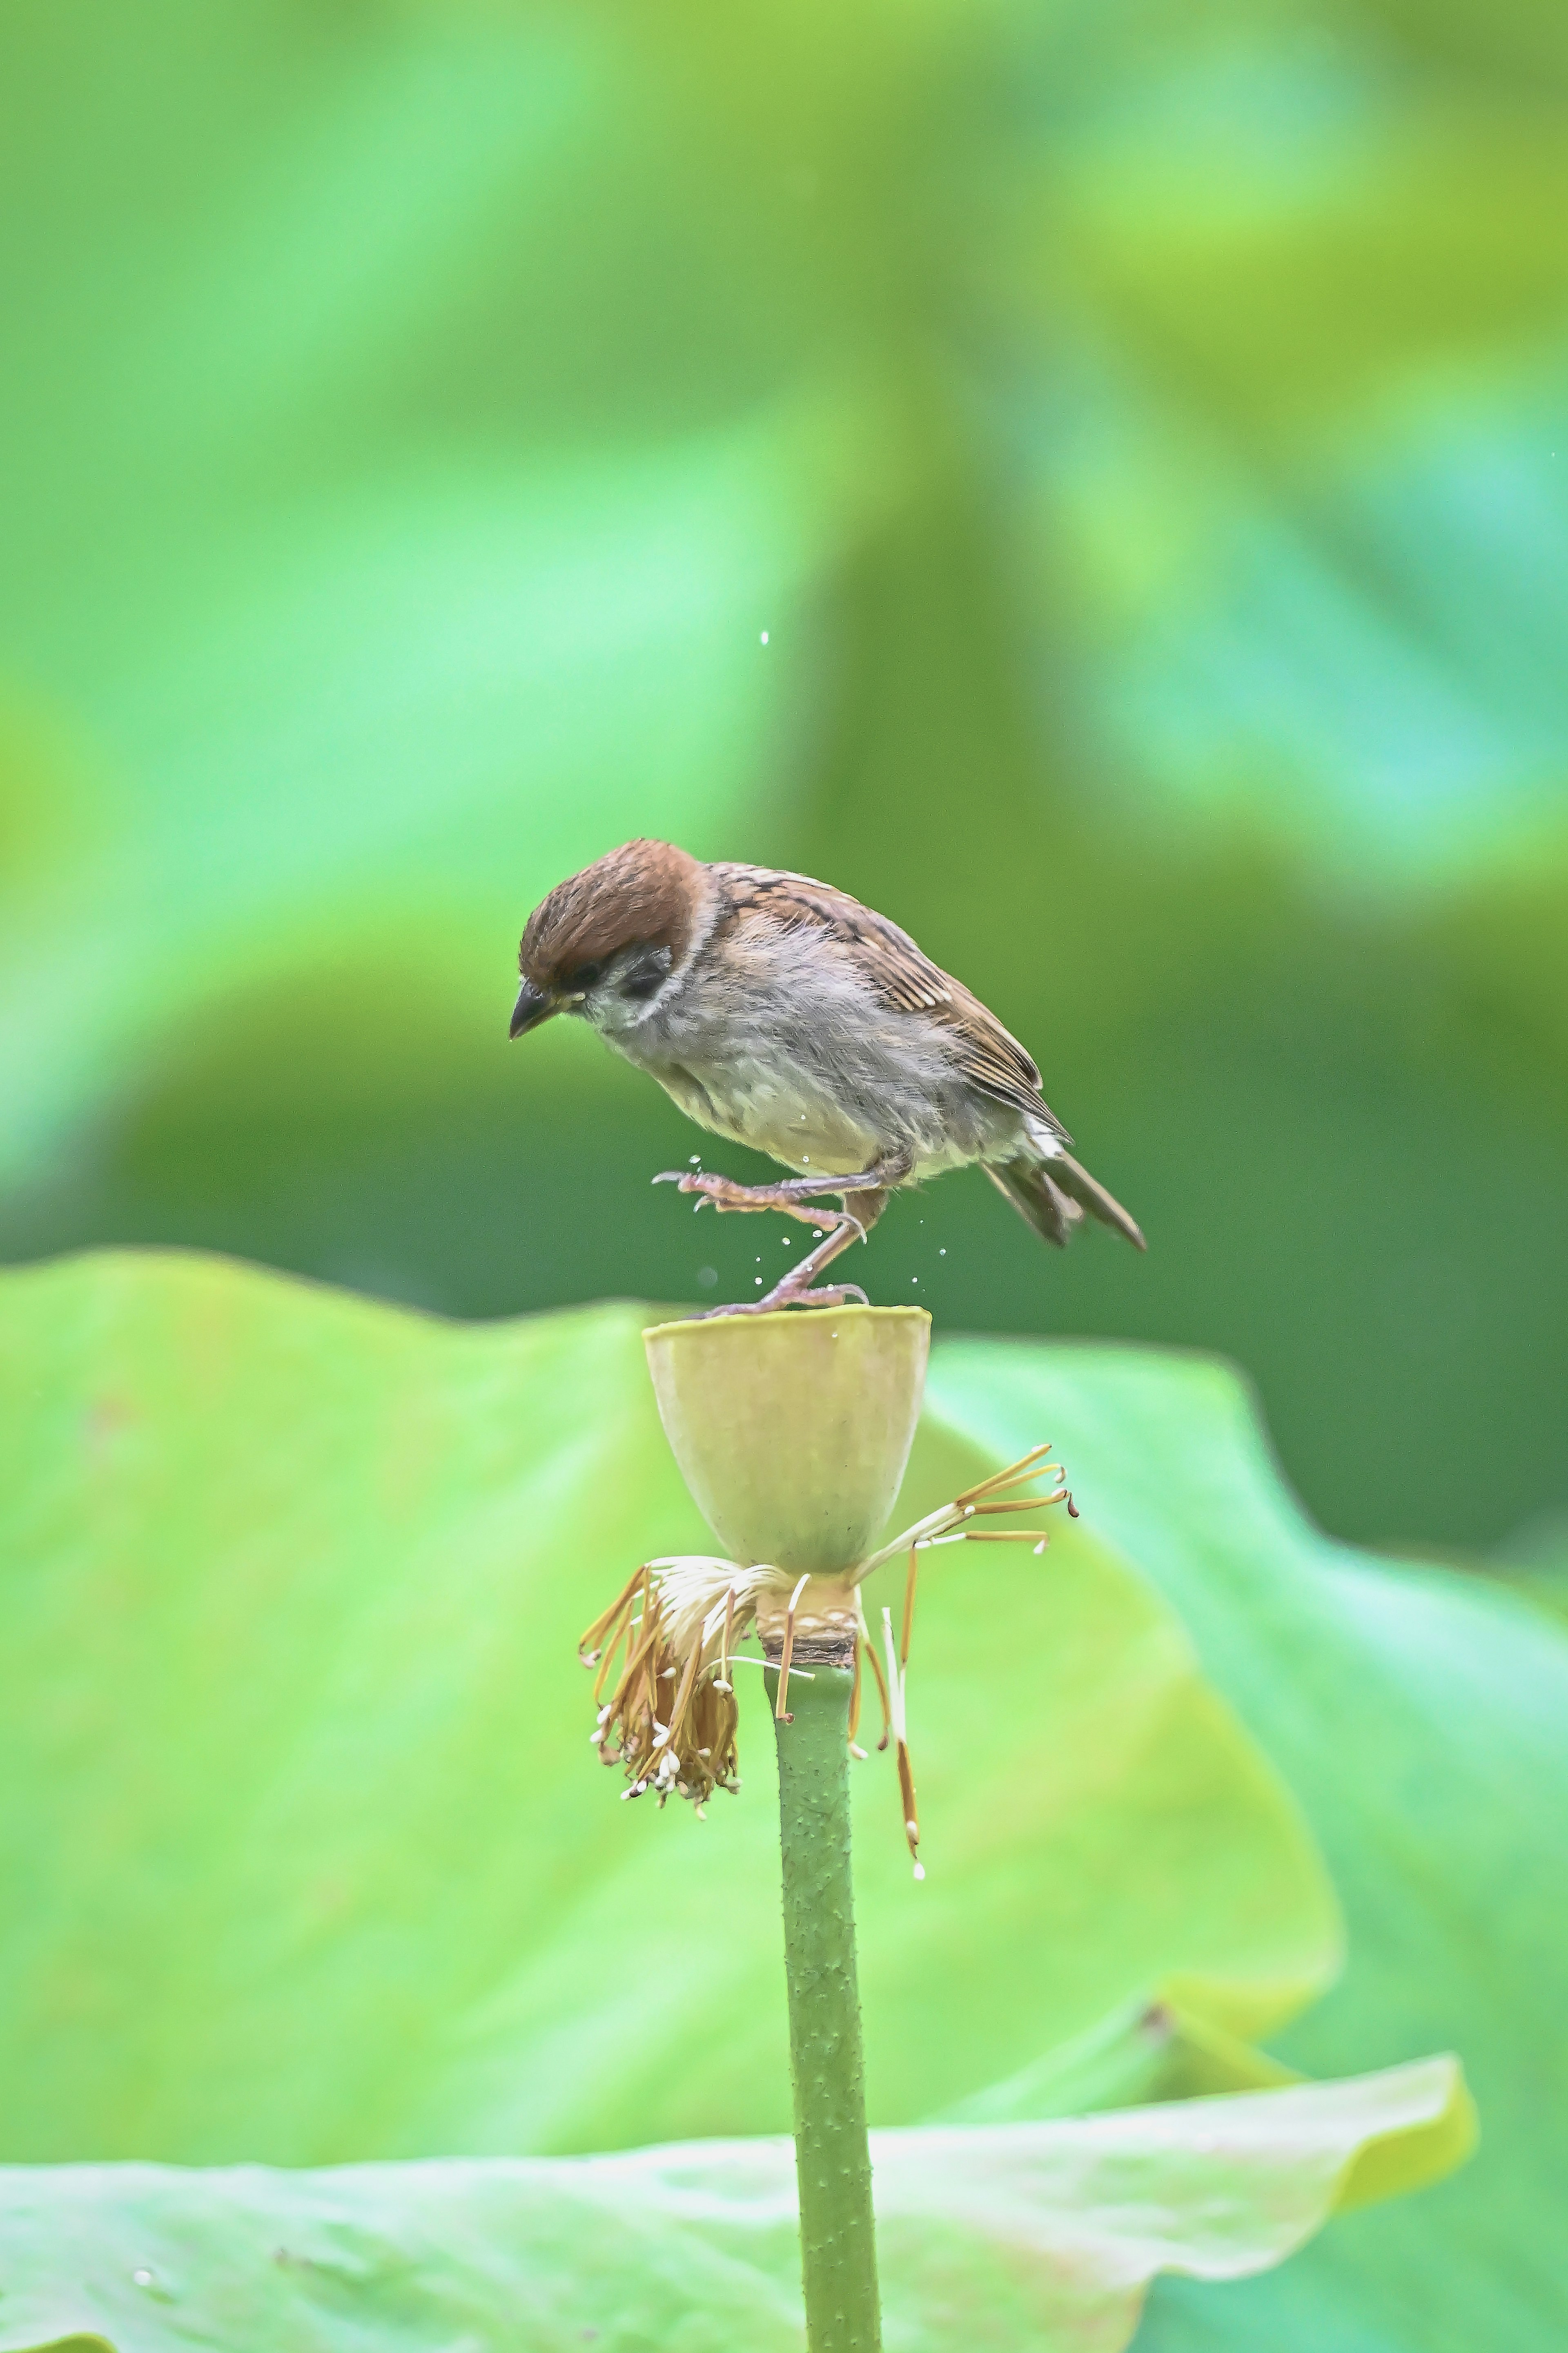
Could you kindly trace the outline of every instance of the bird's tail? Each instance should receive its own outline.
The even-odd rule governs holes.
[[[986,1164],[986,1174],[1032,1227],[1047,1241],[1064,1248],[1086,1210],[1142,1250],[1147,1246],[1137,1222],[1107,1190],[1059,1145],[1047,1155],[1022,1155],[1002,1164]]]

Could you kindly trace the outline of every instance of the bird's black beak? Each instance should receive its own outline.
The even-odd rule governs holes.
[[[521,983],[510,1022],[510,1038],[515,1039],[539,1026],[560,1010],[561,1000],[553,992],[540,988],[525,978]]]

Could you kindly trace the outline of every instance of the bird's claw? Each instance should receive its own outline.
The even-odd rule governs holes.
[[[674,1183],[681,1193],[697,1193],[700,1197],[698,1208],[709,1201],[719,1207],[765,1208],[773,1205],[765,1198],[749,1198],[760,1193],[765,1195],[765,1188],[747,1187],[716,1172],[689,1168],[658,1173],[651,1181],[655,1184],[668,1182]]]
[[[784,1297],[769,1297],[760,1301],[734,1303],[703,1311],[689,1320],[710,1320],[727,1315],[748,1315],[776,1312],[791,1308],[829,1308],[855,1303],[867,1307],[870,1303],[866,1293],[858,1284],[839,1284],[803,1290]]]

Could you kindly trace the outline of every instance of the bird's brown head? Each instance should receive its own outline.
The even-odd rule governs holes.
[[[579,1012],[612,1027],[635,1020],[689,952],[707,892],[705,871],[700,861],[671,844],[642,839],[623,845],[556,886],[530,916],[519,947],[521,985],[510,1032],[516,1039],[562,1010]]]

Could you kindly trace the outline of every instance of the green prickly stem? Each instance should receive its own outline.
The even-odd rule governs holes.
[[[814,1658],[790,1676],[786,1698],[792,1720],[775,1719],[780,1779],[784,1918],[804,2286],[809,2353],[879,2353],[881,2339],[858,1985],[851,1868],[847,1729],[853,1673]],[[764,1676],[771,1699],[776,1696],[777,1672]]]

